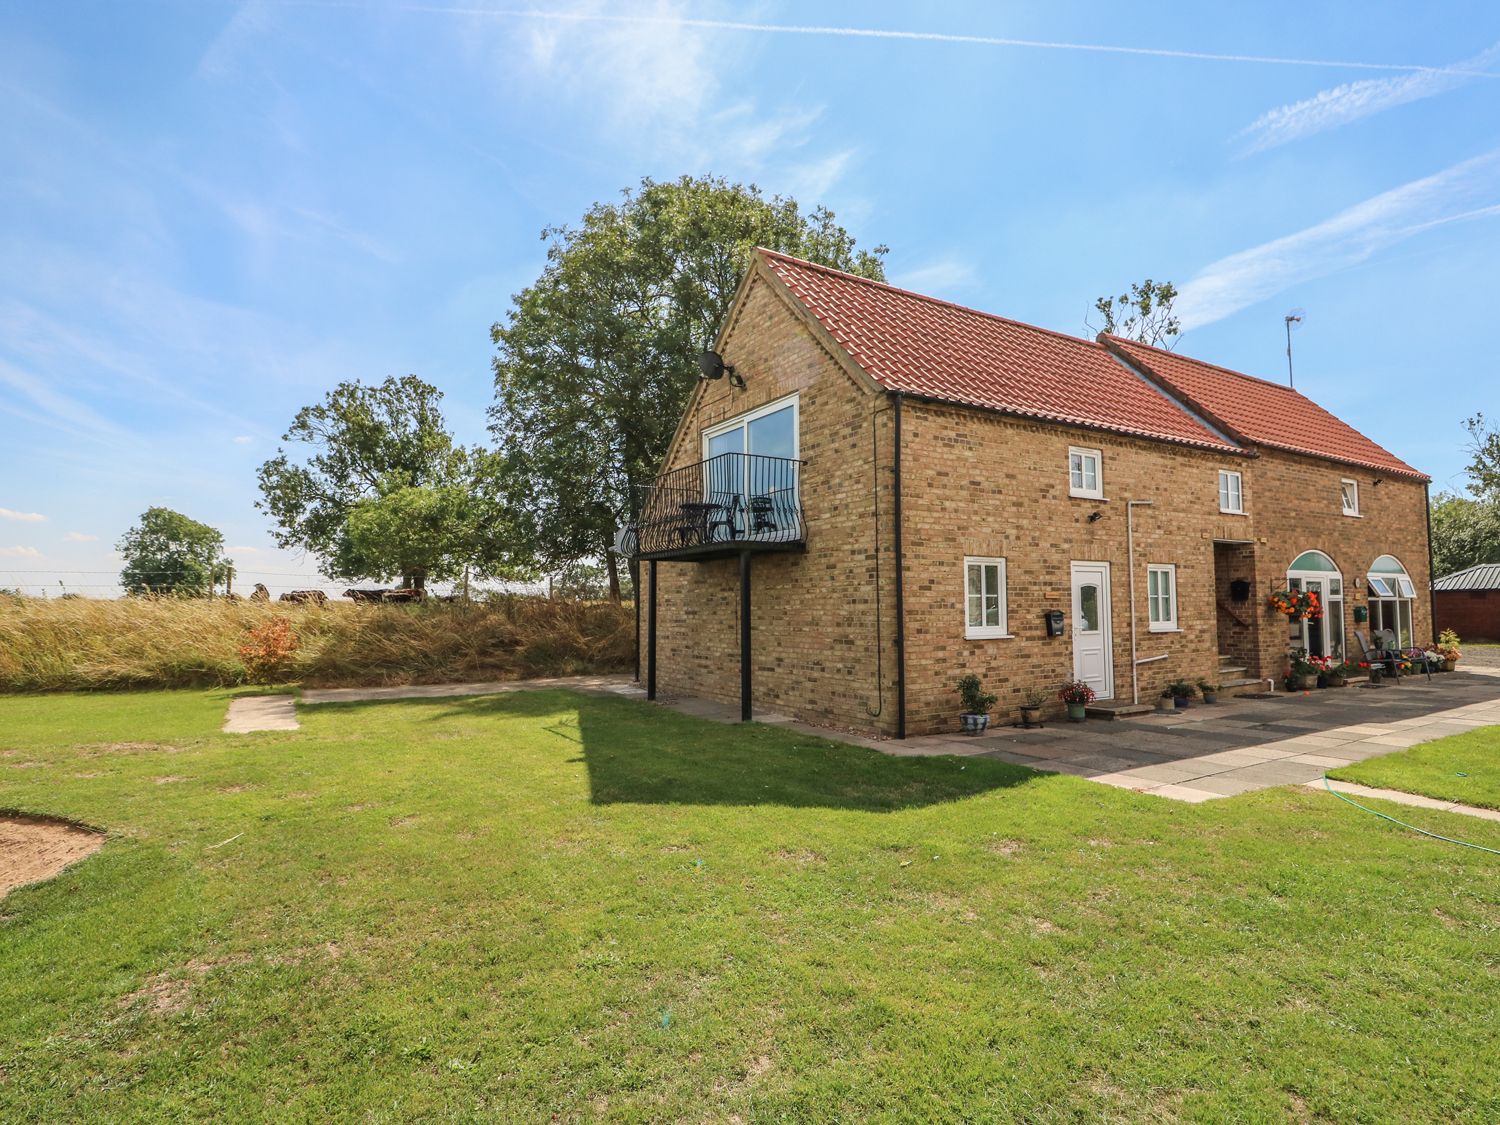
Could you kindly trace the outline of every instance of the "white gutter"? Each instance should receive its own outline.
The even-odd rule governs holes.
[[[1131,651],[1132,699],[1133,705],[1139,705],[1139,666],[1143,663],[1147,663],[1166,658],[1166,654],[1144,660],[1138,659],[1136,590],[1133,537],[1133,510],[1135,506],[1152,506],[1153,502],[1149,500],[1127,500],[1127,578],[1129,587],[1130,637]]]

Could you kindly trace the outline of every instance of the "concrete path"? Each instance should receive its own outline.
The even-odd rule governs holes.
[[[1060,772],[1156,796],[1199,802],[1273,786],[1319,781],[1324,771],[1476,727],[1500,724],[1500,679],[1451,673],[1379,688],[1352,687],[1196,706],[1186,711],[1124,720],[1050,724],[1040,729],[1004,728],[980,738],[952,734],[873,744],[899,755],[953,754],[996,758],[1048,772]]]
[[[291,695],[242,696],[231,701],[222,729],[225,733],[249,733],[261,731],[286,731],[299,729],[295,708],[295,697]]]
[[[1492,821],[1500,822],[1500,811],[1476,807],[1394,790],[1375,788],[1333,779],[1326,779],[1326,786],[1347,796],[1383,800],[1406,806],[1454,813]],[[1307,782],[1308,786],[1321,791],[1325,789],[1325,781],[1321,779],[1314,782]]]
[[[223,728],[226,733],[250,733],[260,731],[283,731],[300,729],[295,707],[321,704],[452,697],[510,693],[516,691],[557,688],[644,697],[645,692],[624,675],[558,677],[517,681],[324,689],[309,689],[302,692],[300,699],[291,695],[247,696],[231,701]]]

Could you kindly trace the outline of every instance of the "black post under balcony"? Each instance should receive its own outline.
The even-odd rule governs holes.
[[[648,627],[647,680],[647,700],[656,700],[657,672],[657,564],[654,559],[648,562],[648,584],[649,590]]]
[[[631,545],[641,559],[699,560],[734,556],[746,551],[799,551],[805,549],[806,532],[800,492],[802,462],[796,459],[741,453],[726,453],[665,472],[644,491],[638,523],[630,530]]]
[[[751,644],[751,590],[752,552],[742,550],[740,557],[740,668],[741,720],[747,722],[751,720],[752,710],[751,696],[752,688]]]

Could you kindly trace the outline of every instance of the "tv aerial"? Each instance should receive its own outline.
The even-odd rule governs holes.
[[[1294,388],[1293,364],[1292,359],[1292,331],[1294,326],[1300,326],[1304,322],[1306,315],[1304,308],[1299,307],[1291,310],[1285,315],[1284,320],[1286,330],[1288,371],[1289,386]]]

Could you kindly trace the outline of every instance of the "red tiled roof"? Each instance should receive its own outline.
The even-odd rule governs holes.
[[[1206,427],[1151,384],[1126,369],[1100,344],[983,313],[762,249],[763,261],[869,376],[890,390],[1046,420],[1222,450],[1244,452]]]
[[[1293,389],[1116,336],[1103,336],[1104,343],[1160,381],[1193,408],[1248,443],[1294,451],[1372,469],[1428,480],[1426,476]]]

